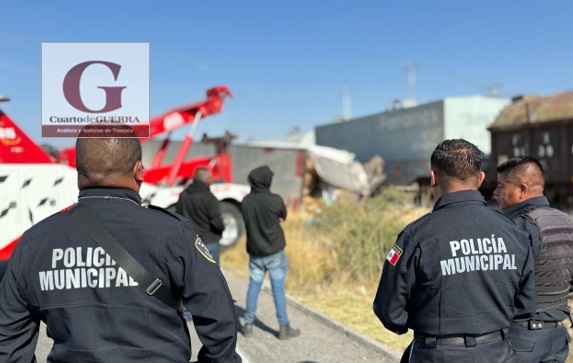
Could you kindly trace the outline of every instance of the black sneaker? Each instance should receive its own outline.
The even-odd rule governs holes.
[[[285,340],[287,339],[296,337],[300,335],[300,331],[299,329],[295,329],[290,326],[290,324],[286,323],[288,324],[281,324],[280,326],[279,335],[279,339],[281,340]]]
[[[253,323],[246,323],[242,326],[241,331],[241,333],[247,338],[251,337],[253,334]]]

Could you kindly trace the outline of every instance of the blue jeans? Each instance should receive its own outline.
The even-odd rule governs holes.
[[[288,267],[285,251],[283,250],[279,252],[268,256],[261,257],[255,256],[250,256],[249,268],[250,276],[249,286],[247,296],[246,312],[244,316],[244,323],[253,323],[255,319],[255,314],[257,306],[258,298],[264,279],[266,271],[269,272],[277,317],[279,324],[288,324],[289,321],[286,309],[285,283]]]

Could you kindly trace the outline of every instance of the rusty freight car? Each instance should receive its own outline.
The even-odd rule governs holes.
[[[510,158],[521,156],[533,156],[539,158],[544,168],[546,181],[545,192],[550,201],[554,204],[571,209],[573,205],[573,92],[567,92],[545,97],[526,95],[514,98],[512,103],[504,108],[493,123],[488,128],[491,133],[491,159],[484,188],[484,194],[490,194],[495,187],[496,173],[496,166]]]

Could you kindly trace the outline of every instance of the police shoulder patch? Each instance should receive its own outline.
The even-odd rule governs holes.
[[[214,259],[205,245],[197,235],[196,239],[194,244],[196,249],[209,261],[213,263],[216,263]]]
[[[391,265],[395,266],[401,256],[403,252],[403,251],[398,245],[394,244],[394,245],[391,250],[390,250],[386,259]]]

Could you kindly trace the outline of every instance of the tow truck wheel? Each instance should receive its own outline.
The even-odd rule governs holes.
[[[229,202],[222,201],[220,202],[221,210],[221,214],[225,227],[222,237],[220,241],[220,245],[222,249],[228,248],[235,244],[245,233],[245,229],[243,217],[241,212],[238,207],[233,204]]]
[[[220,202],[221,210],[221,214],[225,228],[220,243],[222,249],[228,248],[235,244],[245,233],[245,228],[242,214],[238,207],[229,202],[222,201]],[[174,213],[175,211],[175,205],[171,205],[166,209]]]

